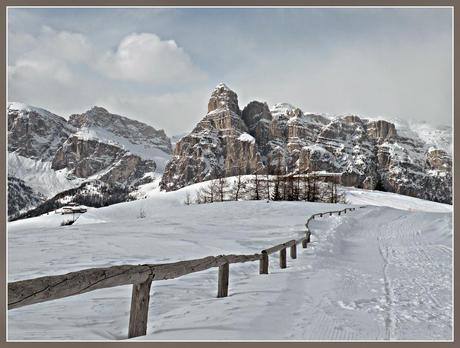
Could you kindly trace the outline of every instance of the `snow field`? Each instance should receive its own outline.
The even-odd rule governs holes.
[[[152,286],[147,335],[134,340],[365,340],[406,339],[450,340],[452,336],[452,236],[451,213],[447,206],[432,205],[434,212],[428,212],[431,203],[387,193],[378,198],[367,192],[355,194],[349,200],[360,205],[367,200],[386,205],[402,205],[405,210],[374,206],[337,216],[317,218],[311,222],[311,242],[305,250],[299,244],[297,259],[291,260],[288,253],[288,269],[280,270],[278,262],[279,252],[270,256],[269,275],[258,275],[258,262],[230,265],[229,297],[217,299],[217,267],[172,280],[153,282]],[[184,206],[183,201],[187,189],[175,192],[153,194],[151,198],[98,209],[92,209],[71,226],[53,226],[59,219],[51,215],[9,223],[9,281],[62,273],[93,267],[110,265],[170,262],[220,254],[260,252],[264,248],[304,235],[306,219],[313,213],[342,209],[346,205],[294,202],[242,201]],[[126,339],[132,286],[122,286],[20,308],[8,312],[9,339],[108,340]],[[145,213],[146,218],[137,218],[141,208]]]

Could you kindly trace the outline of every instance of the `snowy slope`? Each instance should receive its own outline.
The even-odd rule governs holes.
[[[404,210],[415,211],[441,212],[452,213],[452,205],[423,200],[418,198],[403,195],[399,195],[388,192],[367,190],[347,187],[346,189],[341,188],[345,193],[346,201],[351,204],[360,205],[370,205],[391,207]]]
[[[47,198],[49,198],[60,192],[79,186],[84,180],[76,177],[68,178],[69,171],[66,169],[56,171],[51,168],[52,163],[48,161],[37,160],[21,156],[14,153],[8,153],[8,175],[21,179],[36,192],[38,192]]]
[[[452,257],[452,233],[451,212],[441,213],[438,206],[428,213],[429,203],[405,197],[404,210],[376,206],[358,210],[349,214],[313,220],[312,226],[312,242],[306,250],[300,249],[296,260],[288,260],[287,270],[279,270],[277,256],[271,257],[269,277],[258,275],[258,262],[231,266],[229,298],[215,299],[217,282],[215,269],[153,284],[148,335],[138,340],[217,339],[292,339],[308,340],[391,339],[451,339],[452,331],[451,265]],[[59,227],[60,215],[50,215],[9,223],[8,277],[11,281],[44,275],[59,274],[84,268],[129,263],[167,262],[227,253],[252,253],[277,243],[303,235],[305,219],[312,213],[336,209],[342,205],[296,202],[239,201],[185,206],[183,201],[187,188],[175,192],[154,194],[148,199],[89,210],[73,226]],[[131,290],[129,286],[96,291],[60,300],[19,308],[8,312],[9,339],[76,339],[117,340],[126,338],[128,323]],[[400,204],[401,195],[385,196],[387,204]],[[139,218],[142,210],[146,218]]]

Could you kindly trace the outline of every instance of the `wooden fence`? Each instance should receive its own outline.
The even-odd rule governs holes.
[[[356,209],[354,208],[346,208],[342,210],[314,214],[307,220],[305,237],[288,241],[263,250],[259,253],[243,255],[229,255],[209,256],[204,258],[161,264],[124,265],[101,268],[94,268],[68,273],[63,275],[47,276],[8,283],[8,310],[42,302],[49,301],[80,294],[94,290],[133,284],[128,333],[128,338],[146,335],[150,293],[152,281],[172,279],[218,266],[218,286],[217,297],[224,297],[228,296],[229,264],[259,261],[259,274],[268,274],[269,264],[269,255],[279,251],[279,268],[286,268],[287,264],[286,249],[290,248],[290,257],[295,260],[297,256],[297,245],[301,244],[303,248],[307,248],[311,233],[308,225],[315,217],[336,214],[340,215]]]

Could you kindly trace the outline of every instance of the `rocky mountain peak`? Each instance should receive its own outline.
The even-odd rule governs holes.
[[[211,95],[211,97],[208,103],[208,113],[218,110],[223,109],[223,110],[228,109],[234,112],[239,115],[241,114],[238,104],[238,98],[236,93],[223,83],[219,83],[214,90]]]
[[[14,102],[8,103],[8,151],[28,158],[49,160],[73,130],[73,128],[67,123],[65,119],[46,110],[21,103]]]
[[[93,106],[90,110],[86,112],[88,115],[89,116],[103,114],[109,114],[108,110],[102,107],[98,106]]]

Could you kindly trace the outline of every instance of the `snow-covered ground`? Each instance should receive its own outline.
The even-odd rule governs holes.
[[[154,282],[152,286],[147,335],[136,340],[376,340],[392,339],[450,340],[452,336],[452,207],[394,194],[352,190],[346,196],[351,204],[369,206],[344,215],[316,219],[311,223],[312,237],[307,249],[298,248],[297,260],[288,260],[288,268],[280,271],[276,254],[270,257],[270,275],[258,275],[258,262],[230,266],[229,297],[216,299],[217,283],[217,268],[171,280]],[[153,194],[147,199],[91,210],[81,216],[74,225],[61,227],[62,216],[52,214],[10,223],[8,227],[8,280],[13,281],[46,275],[59,274],[91,267],[120,264],[159,263],[230,253],[253,253],[304,234],[306,218],[313,213],[339,209],[345,205],[296,202],[241,201],[184,206],[185,192],[195,190],[190,187],[174,192]],[[131,297],[131,286],[122,286],[20,308],[8,311],[8,339],[109,340],[126,339]]]
[[[452,212],[452,206],[447,204],[439,203],[408,196],[395,194],[394,193],[359,189],[351,187],[348,187],[344,189],[346,201],[351,204],[366,205],[381,206],[392,207],[398,209],[413,211],[440,212]]]

